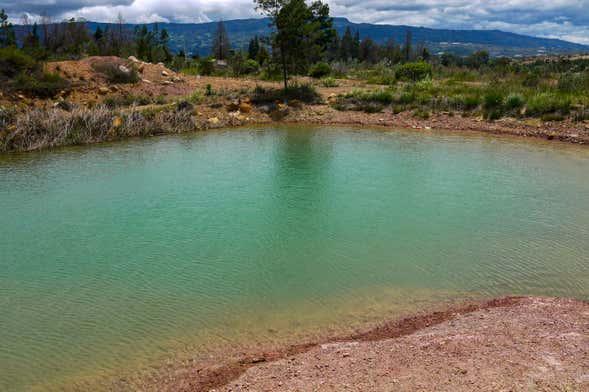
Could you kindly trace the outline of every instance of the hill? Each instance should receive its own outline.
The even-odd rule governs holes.
[[[369,37],[382,44],[388,39],[392,39],[397,42],[404,42],[406,31],[411,31],[414,43],[425,42],[433,53],[448,52],[461,55],[465,55],[478,50],[488,50],[492,56],[522,56],[567,54],[589,52],[589,46],[556,39],[541,38],[494,30],[453,30],[406,26],[380,25],[363,23],[359,24],[351,22],[344,18],[334,18],[334,25],[341,35],[348,26],[360,32],[361,37]],[[159,24],[160,28],[165,27],[171,35],[171,48],[175,51],[184,50],[188,53],[196,53],[203,55],[210,53],[213,35],[216,29],[217,22],[189,24],[172,23]],[[269,19],[265,18],[255,19],[230,20],[224,22],[234,47],[239,48],[246,48],[249,40],[254,36],[267,36],[270,32]],[[98,25],[105,26],[103,23],[88,22],[90,29],[94,30]],[[131,30],[135,25],[127,25]]]

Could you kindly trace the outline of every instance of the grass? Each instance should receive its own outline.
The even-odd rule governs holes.
[[[17,117],[13,130],[6,133],[0,134],[0,151],[4,152],[21,151],[26,151],[65,145],[85,144],[137,136],[145,136],[168,133],[177,133],[195,130],[196,126],[193,120],[191,111],[181,107],[176,110],[160,110],[154,109],[139,111],[134,109],[125,111],[108,108],[105,104],[91,109],[75,107],[69,112],[54,109],[46,110],[34,108]]]
[[[377,63],[371,70],[359,66],[350,72],[355,78],[359,78],[369,83],[375,81],[382,82],[381,78],[396,69],[396,79],[406,81],[390,84],[388,88],[369,91],[356,90],[340,96],[334,106],[340,110],[363,110],[373,113],[379,106],[383,110],[389,108],[396,113],[404,111],[416,111],[433,113],[450,112],[467,116],[482,116],[491,121],[506,117],[527,117],[543,119],[547,121],[560,121],[568,119],[575,121],[584,121],[589,118],[589,70],[567,64],[558,65],[542,63],[532,66],[526,65],[498,68],[485,67],[475,70],[459,67],[447,67],[437,66],[432,73],[424,66],[412,63],[402,66],[385,68]]]
[[[339,85],[336,79],[331,77],[328,77],[321,80],[321,84],[326,88],[334,88],[339,86]]]

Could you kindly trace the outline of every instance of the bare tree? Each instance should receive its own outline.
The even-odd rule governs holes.
[[[213,56],[218,60],[226,60],[229,56],[231,45],[227,32],[224,25],[223,21],[219,21],[217,27],[213,41],[213,45],[212,52]]]

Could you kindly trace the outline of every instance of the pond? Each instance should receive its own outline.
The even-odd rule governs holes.
[[[326,127],[263,127],[164,137],[0,157],[0,390],[57,389],[110,379],[131,370],[157,366],[167,360],[232,347],[341,331],[457,299],[478,299],[517,294],[589,298],[589,148],[509,138],[427,132]]]

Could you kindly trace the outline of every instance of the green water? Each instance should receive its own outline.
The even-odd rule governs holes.
[[[589,148],[480,136],[445,135],[411,132],[324,128],[259,128],[169,137],[0,157],[0,390],[59,390],[158,364],[177,355],[192,355],[217,348],[323,332],[391,316],[453,298],[485,298],[517,293],[589,298]]]

